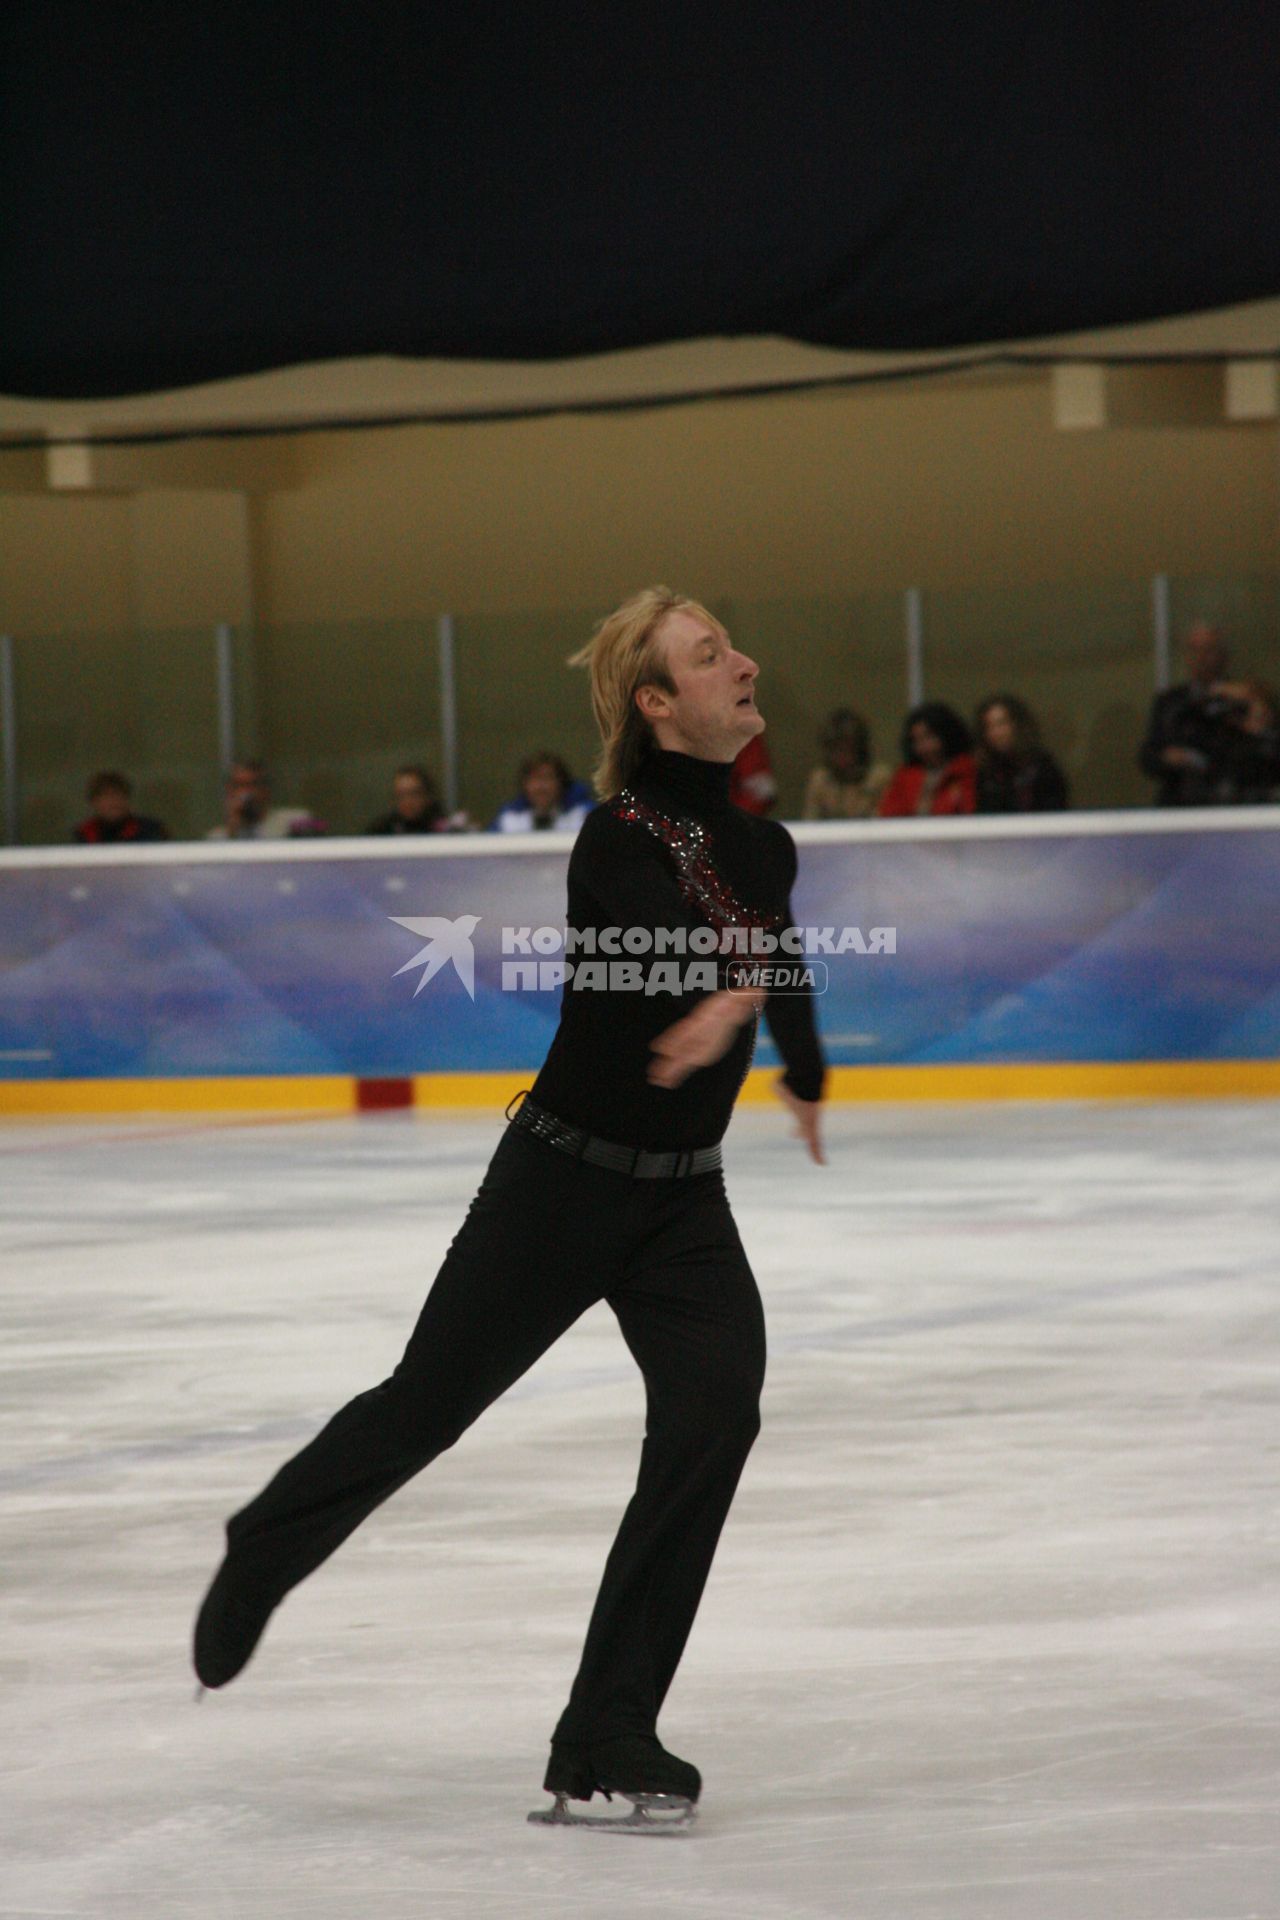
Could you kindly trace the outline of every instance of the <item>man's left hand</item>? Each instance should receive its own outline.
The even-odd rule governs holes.
[[[827,1164],[821,1141],[819,1128],[820,1102],[802,1100],[787,1085],[784,1078],[780,1077],[773,1082],[773,1090],[793,1115],[796,1122],[796,1136],[804,1140],[812,1160],[819,1165]]]

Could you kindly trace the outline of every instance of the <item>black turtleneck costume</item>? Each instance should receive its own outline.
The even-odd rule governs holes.
[[[567,925],[576,930],[752,926],[774,933],[791,924],[790,893],[796,871],[796,848],[785,826],[743,812],[728,800],[731,765],[668,751],[653,751],[622,795],[599,806],[586,818],[569,864]],[[657,1088],[647,1081],[653,1039],[697,1002],[665,993],[576,991],[571,978],[564,988],[560,1026],[530,1096],[539,1106],[606,1139],[651,1149],[703,1147],[721,1140],[752,1055],[756,1022],[746,1022],[721,1060],[697,1072],[676,1089]],[[786,1068],[785,1081],[800,1098],[820,1099],[824,1075],[808,991],[770,994],[764,1014]],[[663,965],[665,955],[653,954],[644,965]]]
[[[388,1379],[353,1400],[227,1524],[227,1555],[196,1623],[196,1666],[206,1684],[219,1685],[240,1670],[273,1607],[377,1506],[447,1448],[590,1306],[607,1300],[645,1380],[646,1418],[638,1481],[607,1563],[576,1680],[552,1739],[573,1753],[621,1735],[650,1736],[692,1625],[717,1540],[757,1429],[766,1350],[762,1306],[718,1170],[643,1179],[571,1155],[531,1133],[509,1125],[439,1270],[402,1358]],[[568,923],[578,929],[788,925],[797,855],[784,827],[739,812],[727,801],[729,766],[655,750],[624,794],[592,811],[577,838],[569,869]],[[726,1055],[671,1090],[649,1085],[650,1040],[691,1009],[688,997],[573,989],[565,988],[561,1024],[530,1098],[559,1118],[612,1142],[656,1150],[705,1146],[720,1140],[751,1056],[755,1020],[739,1029]],[[808,1099],[820,1097],[824,1070],[807,995],[775,995],[765,1009],[793,1091]],[[511,1577],[511,1606],[530,1604],[528,1584]],[[447,1750],[450,1730],[436,1722],[432,1736]],[[424,1569],[424,1604],[430,1605],[430,1554]]]

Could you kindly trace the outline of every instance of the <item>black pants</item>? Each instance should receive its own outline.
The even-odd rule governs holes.
[[[647,1416],[637,1484],[607,1562],[579,1669],[555,1739],[589,1740],[652,1730],[689,1635],[727,1511],[757,1430],[766,1348],[761,1302],[717,1171],[678,1179],[638,1179],[582,1162],[523,1132],[507,1129],[432,1287],[402,1359],[389,1378],[352,1401],[227,1524],[229,1563],[244,1581],[278,1599],[322,1562],[372,1510],[449,1446],[592,1304],[606,1298],[645,1380]]]

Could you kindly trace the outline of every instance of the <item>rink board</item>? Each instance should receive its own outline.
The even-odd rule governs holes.
[[[560,990],[504,984],[504,929],[562,928],[567,835],[518,842],[477,835],[410,843],[353,841],[14,851],[0,855],[0,1108],[14,1113],[242,1108],[323,1112],[370,1106],[503,1104],[537,1072],[558,1018]],[[1071,815],[1028,821],[891,822],[793,829],[801,850],[793,917],[804,928],[892,930],[891,952],[812,952],[822,988],[817,1004],[836,1099],[1227,1095],[1280,1093],[1280,828],[1274,808],[1210,812]],[[454,921],[473,914],[474,999],[451,960],[423,984],[421,968],[402,971],[430,938],[396,923],[405,917]],[[765,1098],[778,1059],[763,1029],[746,1098]]]

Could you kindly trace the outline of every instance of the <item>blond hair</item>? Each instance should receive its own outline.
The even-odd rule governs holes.
[[[637,592],[599,623],[588,643],[568,658],[567,664],[588,668],[593,712],[601,740],[601,754],[592,776],[598,798],[611,799],[633,778],[653,746],[652,730],[635,703],[635,693],[642,685],[652,684],[673,695],[677,690],[662,651],[657,631],[670,613],[686,611],[723,635],[723,626],[698,602],[658,584]]]

